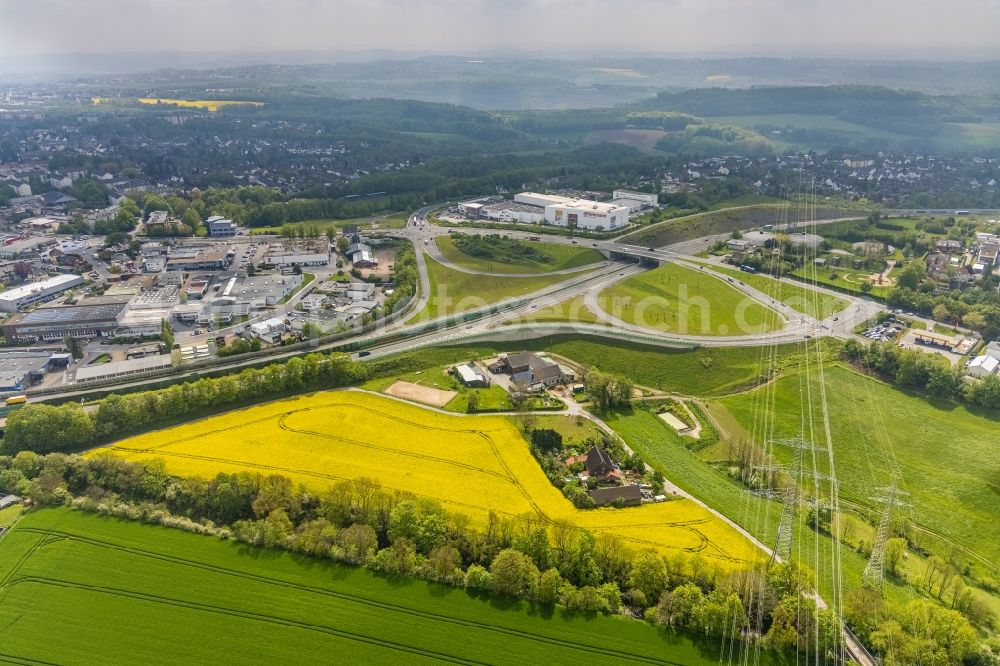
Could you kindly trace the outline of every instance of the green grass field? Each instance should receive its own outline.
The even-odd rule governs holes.
[[[705,264],[714,270],[739,280],[793,309],[818,319],[824,319],[846,308],[850,304],[846,300],[830,295],[820,293],[814,290],[786,280],[777,280],[765,275],[747,273],[739,270],[713,264]]]
[[[441,253],[446,260],[461,267],[471,270],[484,272],[517,274],[524,273],[535,273],[539,274],[585,267],[604,260],[604,256],[594,249],[548,243],[525,241],[525,244],[552,257],[553,261],[546,263],[527,260],[514,262],[504,262],[476,257],[466,254],[456,247],[453,239],[447,236],[441,236],[435,240]]]
[[[474,597],[461,590],[408,579],[383,578],[363,569],[342,566],[284,552],[264,550],[185,532],[60,509],[47,509],[27,515],[0,543],[0,624],[3,628],[0,659],[21,663],[313,663],[319,660],[364,663],[427,663],[444,661],[490,663],[566,662],[716,664],[722,648],[681,634],[668,634],[647,624],[622,618],[573,616],[559,609],[549,612],[516,601]]]
[[[868,215],[864,210],[832,207],[811,208],[793,204],[752,204],[683,216],[648,225],[636,231],[626,234],[620,238],[621,242],[645,246],[659,247],[712,234],[728,233],[736,229],[744,230],[763,225],[781,223],[803,219],[808,216],[817,219],[829,219],[857,215],[860,219]]]
[[[723,280],[671,263],[619,282],[600,293],[598,301],[604,311],[628,323],[666,332],[701,335],[748,335],[781,329],[784,324],[780,315],[752,298],[738,291]]]
[[[405,213],[395,213],[363,218],[337,220],[331,219],[318,219],[287,223],[283,225],[268,227],[254,227],[249,230],[253,234],[281,234],[284,226],[288,226],[297,229],[301,227],[305,228],[316,227],[321,234],[325,234],[328,229],[332,228],[338,230],[348,225],[355,225],[362,229],[400,229],[405,227],[409,215]]]
[[[426,260],[430,282],[430,298],[426,307],[409,321],[416,322],[430,320],[438,317],[470,311],[508,299],[517,298],[555,284],[572,276],[562,275],[544,275],[517,278],[493,276],[466,273],[449,268],[427,256]]]
[[[550,336],[520,343],[467,346],[435,347],[399,354],[372,362],[373,372],[382,377],[401,374],[494,355],[499,351],[519,351],[524,349],[550,352],[602,371],[626,375],[642,386],[699,397],[718,396],[748,389],[761,379],[762,360],[767,351],[765,347],[716,347],[691,350],[675,350],[593,338]],[[797,344],[778,345],[773,351],[779,368],[798,366],[804,346]],[[827,358],[836,358],[837,343],[823,340]]]
[[[563,322],[593,324],[600,324],[604,323],[592,312],[588,309],[585,303],[585,297],[581,295],[549,306],[537,309],[528,314],[506,322],[506,324],[523,323],[550,323]]]
[[[1000,514],[1000,467],[987,461],[997,461],[996,445],[1000,414],[979,414],[952,403],[932,403],[925,398],[901,392],[838,365],[825,371],[837,473],[843,499],[868,506],[876,488],[889,483],[889,466],[897,465],[912,505],[912,520],[969,548],[993,562],[1000,562],[1000,536],[995,517]],[[789,437],[799,433],[801,416],[798,375],[781,378],[774,387],[774,403],[770,412],[774,421],[775,437]],[[753,422],[757,394],[751,393],[721,399],[720,403],[744,426]],[[891,452],[886,463],[880,455],[886,444]],[[791,453],[779,450],[787,463]]]
[[[703,461],[684,445],[691,441],[678,435],[652,412],[635,409],[610,415],[606,421],[646,463],[661,471],[667,479],[742,526],[766,545],[773,546],[781,512],[781,503],[751,494],[724,472]],[[820,594],[831,599],[835,583],[832,579],[833,543],[829,537],[818,534],[808,527],[802,514],[793,526],[793,548],[795,556],[815,571]],[[857,552],[842,548],[841,557],[844,590],[860,586],[865,560]],[[885,588],[888,599],[905,602],[908,598],[906,589],[890,581]]]
[[[865,277],[872,273],[862,270],[846,269],[842,267],[831,267],[815,270],[811,267],[803,267],[792,272],[791,275],[807,283],[814,283],[840,288],[855,293],[860,296],[864,294],[861,287]],[[886,297],[891,290],[891,286],[874,284],[868,295],[880,298]],[[832,274],[836,274],[836,278],[830,279]]]

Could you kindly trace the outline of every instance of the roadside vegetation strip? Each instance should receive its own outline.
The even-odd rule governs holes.
[[[627,234],[617,239],[623,243],[658,247],[715,234],[719,234],[787,221],[794,222],[807,217],[818,220],[853,216],[864,217],[864,211],[823,207],[816,208],[792,204],[756,204],[695,214],[662,221]]]
[[[481,256],[466,253],[460,247],[456,239],[450,236],[441,236],[436,239],[437,246],[444,258],[449,262],[473,271],[492,273],[537,273],[541,274],[557,271],[576,269],[582,270],[592,264],[598,263],[604,260],[604,256],[594,249],[559,244],[530,241],[514,241],[518,244],[508,252],[515,253],[520,249],[526,250],[525,257],[520,257],[515,254],[504,254]],[[488,243],[489,236],[479,242]]]
[[[739,534],[696,504],[683,500],[625,509],[578,510],[549,482],[510,419],[499,416],[454,417],[361,391],[314,394],[267,404],[136,437],[90,452],[91,456],[108,450],[132,461],[163,457],[170,472],[182,476],[206,477],[245,470],[277,471],[319,492],[328,488],[334,480],[366,477],[378,479],[384,487],[440,501],[447,509],[468,515],[474,524],[485,524],[495,509],[515,515],[532,514],[549,523],[563,520],[584,529],[605,531],[629,543],[669,551],[700,552],[726,565],[754,560],[760,555]]]
[[[408,323],[417,323],[447,315],[467,312],[511,298],[520,297],[571,278],[572,276],[542,274],[536,277],[523,277],[517,278],[471,274],[449,268],[427,256],[426,261],[430,286],[429,300],[425,308],[410,319]]]
[[[752,335],[778,330],[782,319],[776,312],[729,285],[726,281],[673,263],[668,263],[648,272],[630,277],[607,288],[598,295],[598,303],[605,312],[628,323],[647,328],[688,335]]]
[[[29,561],[27,577],[38,579],[38,585],[8,587],[0,613],[5,630],[4,653],[61,663],[71,657],[86,660],[122,658],[140,644],[150,663],[176,663],[177,658],[302,660],[322,649],[352,648],[359,658],[398,658],[398,645],[413,650],[406,659],[447,658],[464,662],[521,663],[528,659],[565,660],[568,651],[603,661],[705,665],[717,662],[719,647],[699,646],[684,633],[665,634],[648,624],[618,618],[574,616],[558,608],[550,615],[540,615],[519,602],[475,598],[460,590],[412,580],[385,579],[365,570],[319,561],[305,561],[298,555],[269,551],[265,558],[248,555],[245,546],[168,529],[57,509],[31,513],[0,546],[0,554],[50,531],[61,538]],[[93,623],[94,615],[107,613],[119,618],[115,623]],[[65,588],[44,582],[56,570]],[[457,643],[453,639],[457,630],[467,639]],[[305,641],[300,631],[312,631],[312,637]]]
[[[851,304],[847,300],[817,291],[806,286],[783,279],[777,279],[763,274],[746,272],[721,265],[697,262],[715,271],[743,282],[764,294],[772,297],[790,308],[819,320],[822,320],[847,308]]]
[[[875,388],[882,409],[893,421],[887,432],[905,487],[911,494],[913,520],[965,545],[993,562],[1000,561],[1000,543],[995,517],[1000,514],[1000,501],[996,492],[996,467],[974,463],[995,458],[999,413],[974,412],[961,405],[950,403],[933,403],[921,396],[908,394],[877,381]],[[870,507],[872,464],[871,442],[876,435],[868,404],[869,391],[863,384],[874,380],[837,365],[826,370],[840,492],[845,499]],[[789,376],[776,381],[773,414],[777,437],[788,437],[798,432],[800,420],[797,376]],[[741,423],[747,423],[756,397],[751,393],[722,399],[721,404]],[[874,480],[884,486],[890,482],[888,469],[880,469],[881,479]]]

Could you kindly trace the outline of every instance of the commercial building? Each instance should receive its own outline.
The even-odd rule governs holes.
[[[501,201],[483,205],[479,212],[479,219],[483,219],[506,223],[539,224],[544,221],[544,208],[529,204],[507,201]]]
[[[544,208],[544,222],[553,225],[592,230],[607,230],[623,228],[629,223],[630,207],[608,203],[603,203],[585,199],[577,199],[565,196],[525,192],[515,195],[514,202]]]
[[[149,356],[122,361],[82,367],[76,370],[76,383],[82,383],[95,382],[134,376],[166,369],[172,366],[171,355]]]
[[[41,307],[30,312],[15,314],[2,325],[6,340],[21,343],[30,343],[38,341],[60,341],[67,335],[79,338],[84,338],[110,335],[118,328],[120,320],[129,305],[126,300],[95,298],[86,300],[76,305],[69,305]]]
[[[199,270],[221,270],[225,264],[225,253],[220,251],[204,250],[197,248],[184,248],[173,251],[168,260],[166,267],[169,271],[178,270],[184,271]]]
[[[303,275],[258,275],[230,281],[220,292],[220,296],[232,296],[237,304],[245,304],[251,309],[260,309],[278,304],[281,300],[289,296],[303,281]]]
[[[630,209],[624,206],[581,199],[563,203],[552,204],[545,207],[545,222],[553,225],[592,230],[611,230],[625,227],[629,224]]]
[[[207,230],[208,236],[215,237],[229,237],[239,235],[238,225],[234,222],[221,216],[216,215],[210,217],[204,222]]]
[[[51,299],[54,296],[83,283],[83,277],[79,275],[61,274],[40,281],[16,287],[0,293],[0,311],[7,312],[15,312],[30,305]]]

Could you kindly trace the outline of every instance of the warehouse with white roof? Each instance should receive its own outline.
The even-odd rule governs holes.
[[[73,287],[83,283],[83,277],[79,275],[61,274],[40,281],[27,284],[7,290],[0,294],[0,311],[7,312],[16,312],[30,305],[47,300]]]

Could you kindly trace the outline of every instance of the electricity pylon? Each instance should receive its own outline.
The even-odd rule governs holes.
[[[878,504],[882,504],[883,508],[881,512],[875,540],[873,544],[870,556],[863,573],[862,581],[864,586],[881,592],[884,579],[884,556],[885,546],[891,526],[894,508],[906,506],[909,504],[899,498],[909,494],[900,489],[894,484],[876,489],[880,494],[869,498]]]

